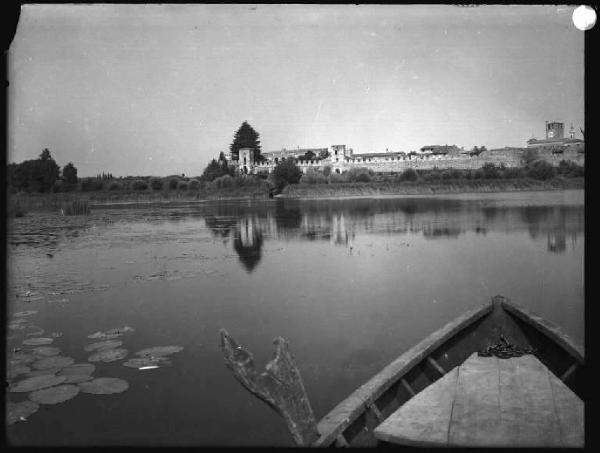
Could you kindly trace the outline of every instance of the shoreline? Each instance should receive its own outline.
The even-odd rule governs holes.
[[[60,208],[62,203],[68,203],[75,200],[85,200],[93,207],[162,204],[190,204],[220,201],[226,202],[279,199],[288,200],[317,200],[375,198],[419,197],[445,195],[528,192],[576,190],[585,190],[584,177],[575,178],[555,178],[545,181],[527,179],[509,180],[472,180],[466,181],[399,183],[380,181],[364,183],[306,184],[297,184],[286,186],[282,193],[270,199],[268,191],[262,192],[252,191],[244,195],[238,190],[224,190],[201,197],[199,193],[190,192],[182,194],[170,193],[130,193],[114,194],[103,192],[75,192],[43,194],[39,193],[29,194],[25,193],[8,195],[9,206],[17,201],[27,211],[55,210]]]
[[[287,186],[282,193],[275,197],[285,199],[322,199],[390,197],[432,196],[456,194],[483,193],[500,193],[546,191],[577,190],[585,190],[584,178],[554,179],[546,181],[540,181],[527,179],[511,180],[491,180],[425,183],[411,183],[391,184],[384,182],[326,184],[316,184],[312,185],[304,184]]]

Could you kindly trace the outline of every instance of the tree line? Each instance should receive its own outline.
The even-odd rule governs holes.
[[[9,188],[13,191],[19,191],[48,193],[53,191],[57,191],[57,185],[61,185],[64,190],[73,190],[77,185],[78,181],[77,172],[77,168],[70,162],[61,169],[52,157],[49,150],[45,148],[40,155],[38,159],[27,160],[20,163],[12,163],[7,165],[7,177]]]

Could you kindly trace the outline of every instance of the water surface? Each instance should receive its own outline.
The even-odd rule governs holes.
[[[566,191],[343,200],[283,200],[114,206],[94,209],[90,217],[65,217],[41,212],[10,221],[8,279],[9,320],[19,310],[38,310],[28,320],[48,331],[63,334],[52,343],[78,362],[86,362],[89,354],[83,350],[91,333],[126,325],[136,330],[120,338],[130,353],[152,346],[181,345],[185,349],[172,357],[173,366],[143,371],[122,366],[122,361],[99,364],[96,375],[126,379],[130,386],[126,392],[114,395],[81,394],[62,404],[46,406],[27,420],[8,427],[8,440],[21,445],[291,445],[285,424],[275,413],[244,390],[226,370],[219,347],[219,328],[224,327],[255,354],[256,366],[263,367],[273,354],[272,338],[282,336],[289,341],[317,419],[402,352],[455,317],[501,293],[560,325],[574,339],[583,344],[584,320],[584,218],[583,191]],[[8,348],[22,347],[24,332],[8,330]],[[8,393],[9,401],[21,401],[27,395]]]

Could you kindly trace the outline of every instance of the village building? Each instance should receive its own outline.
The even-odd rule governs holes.
[[[564,147],[576,147],[583,153],[584,140],[575,138],[575,131],[572,123],[570,130],[568,139],[564,137],[564,123],[556,122],[550,122],[546,121],[546,139],[538,139],[532,138],[527,141],[527,148],[540,148],[544,147],[553,148],[555,153],[559,152],[560,153]]]
[[[517,167],[522,165],[524,152],[529,148],[535,148],[541,158],[556,166],[563,160],[571,161],[580,165],[584,165],[584,141],[576,138],[572,123],[568,139],[564,137],[564,123],[554,122],[546,122],[546,140],[528,139],[526,148],[508,147],[488,150],[484,148],[476,153],[454,145],[426,145],[412,152],[394,151],[363,153],[354,153],[353,149],[344,144],[327,147],[286,149],[261,153],[262,159],[257,159],[252,148],[240,148],[238,160],[231,160],[231,153],[225,153],[226,158],[241,174],[271,173],[281,160],[292,157],[303,173],[314,170],[321,171],[328,166],[336,173],[343,173],[353,168],[364,168],[381,173],[390,173],[401,172],[409,168],[418,169],[477,169],[486,164],[503,165],[507,167]]]

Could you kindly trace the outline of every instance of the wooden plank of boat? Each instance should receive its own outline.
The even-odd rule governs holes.
[[[491,447],[584,447],[584,403],[533,355],[504,359],[493,357],[480,357],[475,353],[461,365],[411,399],[374,430],[375,437],[384,442],[416,446]]]

